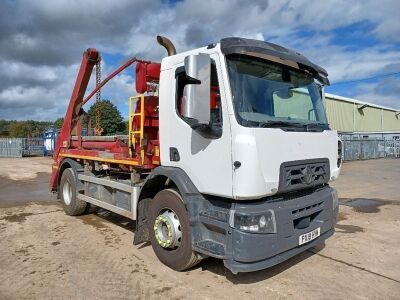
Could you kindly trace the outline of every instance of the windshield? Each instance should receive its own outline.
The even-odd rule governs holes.
[[[249,127],[296,127],[305,129],[312,128],[327,129],[329,128],[318,85],[314,80],[313,76],[303,71],[286,66],[252,57],[240,55],[227,56],[229,74],[233,96],[235,114],[240,124]]]

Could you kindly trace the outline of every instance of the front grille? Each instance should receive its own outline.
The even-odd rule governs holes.
[[[329,181],[330,176],[329,159],[315,159],[313,160],[309,160],[286,162],[281,165],[280,169],[280,173],[279,192],[283,192],[307,188],[323,184]]]

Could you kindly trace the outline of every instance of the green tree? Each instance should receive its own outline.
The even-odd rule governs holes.
[[[12,137],[28,137],[30,134],[30,129],[28,123],[25,121],[12,121],[9,126],[8,128],[9,130],[9,136]]]
[[[5,137],[9,136],[9,126],[11,122],[11,121],[4,120],[0,120],[0,137]]]
[[[28,120],[27,121],[5,120],[0,120],[0,136],[7,137],[7,136],[12,137],[40,137],[42,133],[50,128],[53,124],[53,122]]]
[[[54,123],[54,125],[57,131],[59,131],[61,128],[63,124],[64,120],[64,118],[58,118]]]
[[[107,135],[122,134],[125,130],[126,127],[120,112],[114,104],[109,100],[103,100],[98,103],[96,101],[90,108],[88,112],[90,116],[91,120],[92,128],[96,127],[95,126],[96,120],[96,108],[98,104],[100,107],[100,123],[103,130],[102,135]]]

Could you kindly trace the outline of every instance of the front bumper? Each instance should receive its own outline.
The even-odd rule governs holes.
[[[338,209],[333,207],[333,197],[331,188],[327,186],[308,193],[303,192],[289,195],[276,199],[267,199],[259,201],[232,203],[230,208],[216,207],[211,208],[212,212],[218,210],[218,214],[214,213],[200,214],[200,221],[205,225],[201,232],[201,242],[193,242],[193,248],[197,251],[207,255],[224,259],[224,265],[234,273],[255,271],[270,267],[286,260],[324,241],[334,234],[334,227],[337,219]],[[276,223],[276,233],[251,233],[241,231],[228,225],[229,212],[233,210],[237,212],[244,212],[265,211],[270,209],[274,210]],[[299,236],[320,227],[320,237],[306,244],[299,246]],[[305,218],[310,220],[304,227],[304,222],[297,222]],[[194,238],[199,237],[199,233],[195,231]],[[226,212],[227,216],[223,218],[223,208]],[[213,220],[209,220],[211,215]]]
[[[276,256],[269,257],[263,260],[257,261],[247,262],[243,262],[237,261],[233,259],[228,259],[224,260],[224,265],[234,274],[241,272],[250,272],[257,271],[271,267],[285,261],[294,256],[303,252],[308,249],[320,244],[328,238],[334,234],[334,229],[332,228],[321,235],[316,239],[308,243],[298,247],[293,248],[275,255]]]

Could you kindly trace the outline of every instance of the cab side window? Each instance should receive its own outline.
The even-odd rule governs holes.
[[[221,97],[216,66],[214,61],[212,61],[211,68],[211,76],[210,99],[210,124],[221,124],[222,122]],[[187,77],[185,71],[184,67],[177,68],[175,76],[176,80],[176,110],[179,116],[183,118],[182,114],[183,112],[183,93],[185,85],[192,83],[191,79]]]

